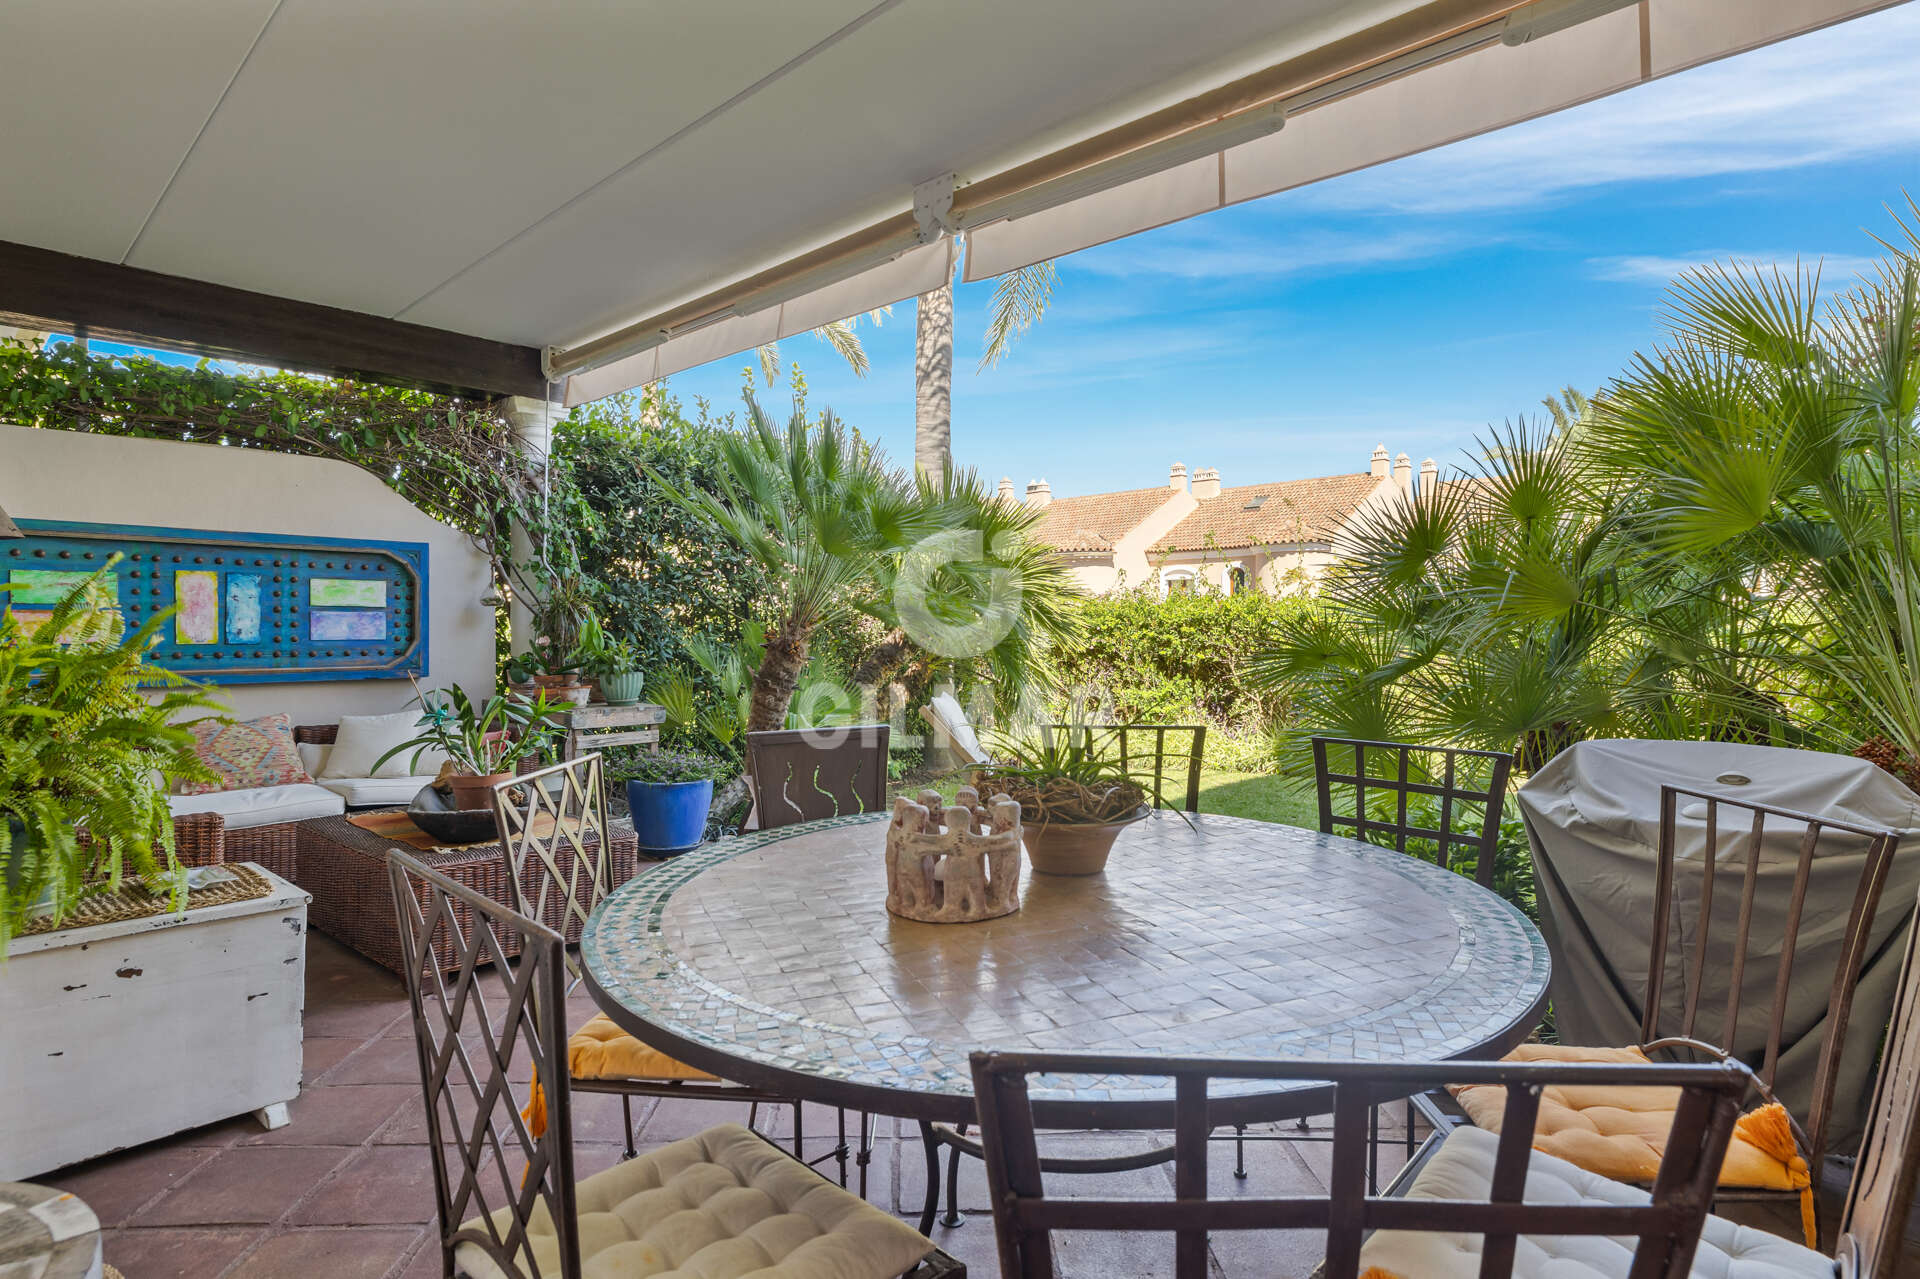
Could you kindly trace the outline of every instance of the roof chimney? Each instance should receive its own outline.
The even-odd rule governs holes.
[[[1050,485],[1046,479],[1043,478],[1029,482],[1026,489],[1026,501],[1028,505],[1037,508],[1043,508],[1049,505],[1052,499]]]
[[[1188,486],[1188,476],[1187,469],[1184,463],[1176,461],[1172,463],[1170,470],[1169,485],[1170,489],[1177,491],[1185,491]]]
[[[1390,472],[1390,461],[1386,446],[1382,443],[1377,445],[1371,457],[1370,472],[1374,479],[1387,479]]]
[[[1433,458],[1427,458],[1422,461],[1419,470],[1419,484],[1418,491],[1419,495],[1424,497],[1437,493],[1438,479],[1438,468]]]
[[[1396,485],[1406,492],[1411,492],[1413,480],[1413,466],[1410,456],[1402,451],[1395,459],[1393,470],[1393,474]]]
[[[1196,471],[1193,478],[1192,493],[1196,499],[1205,500],[1219,497],[1221,492],[1221,481],[1218,469],[1209,467]]]
[[[1014,484],[1010,477],[1003,476],[999,481],[997,490],[999,499],[1005,503],[1011,504],[1015,501]]]

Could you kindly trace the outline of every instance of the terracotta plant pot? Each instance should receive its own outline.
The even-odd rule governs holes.
[[[452,792],[454,808],[459,811],[490,810],[492,805],[491,788],[499,783],[512,780],[515,774],[509,772],[484,775],[455,774],[447,779]]]
[[[1068,876],[1086,876],[1100,873],[1105,869],[1113,844],[1122,830],[1149,815],[1152,809],[1144,805],[1130,816],[1116,822],[1093,824],[1055,822],[1023,826],[1023,841],[1033,870],[1038,873]]]

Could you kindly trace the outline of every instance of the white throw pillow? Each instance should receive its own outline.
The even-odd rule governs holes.
[[[417,733],[418,712],[410,710],[382,716],[343,716],[321,777],[334,778],[391,778],[436,774],[446,759],[444,753],[433,747],[422,749],[416,766],[411,749],[397,755],[375,768],[376,761],[395,747],[413,737]]]

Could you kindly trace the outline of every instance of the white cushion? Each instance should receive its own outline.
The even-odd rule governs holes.
[[[577,1185],[578,1234],[584,1279],[845,1279],[896,1279],[933,1250],[931,1242],[907,1225],[821,1177],[737,1124],[722,1124],[596,1173]],[[558,1275],[558,1251],[545,1200],[539,1200],[527,1232],[538,1275]],[[455,1270],[474,1279],[504,1279],[502,1269],[473,1244],[457,1245]],[[494,1214],[495,1229],[504,1241],[512,1221],[505,1208]],[[476,1217],[462,1228],[485,1231],[485,1223]]]
[[[1834,1260],[1789,1240],[1709,1215],[1693,1260],[1691,1275],[1707,1279],[1833,1279]],[[1405,1279],[1477,1279],[1483,1236],[1442,1232],[1377,1231],[1362,1245],[1361,1270],[1374,1266]],[[1600,1236],[1520,1236],[1512,1272],[1514,1279],[1617,1279],[1630,1271],[1635,1240]],[[1463,1127],[1450,1134],[1409,1188],[1407,1198],[1485,1201],[1489,1194],[1499,1136],[1479,1128]],[[1594,1174],[1535,1150],[1529,1161],[1524,1202],[1546,1204],[1645,1204],[1648,1192]]]
[[[946,735],[953,748],[969,762],[978,764],[987,762],[989,757],[982,749],[979,740],[964,711],[955,698],[943,693],[935,696],[925,709],[927,716],[937,730]]]
[[[296,742],[296,749],[303,765],[311,776],[318,780],[325,770],[331,751],[331,745],[322,743]]]
[[[340,795],[317,784],[302,783],[278,786],[240,789],[189,796],[169,796],[171,813],[176,817],[193,813],[214,812],[222,815],[228,828],[241,829],[306,820],[312,818],[339,815],[345,811],[345,802]]]
[[[433,774],[393,778],[383,777],[339,778],[327,776],[317,777],[317,784],[342,796],[348,807],[408,805],[420,791],[434,780]]]
[[[332,778],[401,778],[423,773],[436,774],[446,759],[444,753],[430,746],[420,751],[417,764],[412,749],[377,764],[383,755],[416,735],[419,712],[403,711],[382,716],[343,716],[324,767],[325,776]]]

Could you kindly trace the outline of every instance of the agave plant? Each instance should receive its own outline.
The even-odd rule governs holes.
[[[1105,751],[1092,732],[1078,727],[1065,733],[1031,732],[997,738],[992,745],[993,762],[969,769],[982,793],[1004,793],[1021,804],[1023,824],[1043,826],[1052,824],[1087,825],[1124,821],[1138,813],[1149,800],[1152,779],[1141,779],[1118,757]]]

